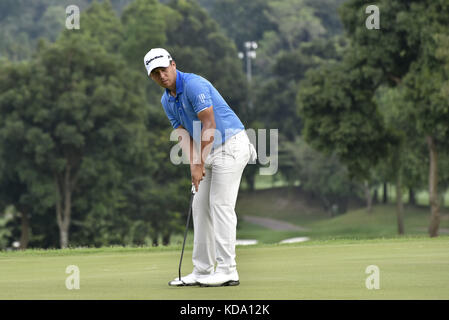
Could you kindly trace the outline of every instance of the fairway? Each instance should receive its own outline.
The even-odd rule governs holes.
[[[193,287],[172,288],[167,285],[168,281],[176,277],[180,251],[178,247],[165,249],[153,248],[115,248],[54,250],[46,251],[0,252],[0,299],[168,299],[172,300],[185,299],[288,299],[449,299],[449,237],[442,236],[437,238],[409,238],[365,240],[345,240],[313,241],[306,243],[287,245],[265,245],[237,248],[237,261],[241,285],[236,287],[207,288]],[[365,272],[368,265],[377,265],[380,271],[380,290],[368,290],[364,283],[368,276]],[[68,276],[65,272],[68,265],[77,265],[80,271],[80,290],[67,290],[65,283]],[[184,275],[192,269],[191,247],[187,247],[183,267]]]

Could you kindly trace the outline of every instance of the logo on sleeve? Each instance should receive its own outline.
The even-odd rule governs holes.
[[[205,94],[201,93],[203,94],[200,94],[197,96],[201,104],[204,104],[205,102],[206,97]]]

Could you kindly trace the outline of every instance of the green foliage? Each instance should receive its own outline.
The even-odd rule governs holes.
[[[377,105],[386,125],[396,137],[399,143],[398,148],[392,149],[385,161],[379,164],[377,174],[382,182],[388,181],[394,183],[396,175],[400,169],[403,174],[403,185],[415,189],[423,189],[427,186],[428,164],[428,160],[427,156],[428,152],[427,146],[422,136],[416,136],[416,130],[415,121],[410,121],[408,114],[403,111],[413,107],[410,103],[406,101],[406,90],[402,87],[391,88],[383,86],[376,91],[375,100]]]
[[[31,58],[33,53],[40,38],[44,38],[49,40],[54,41],[65,26],[66,15],[65,8],[69,5],[73,4],[73,1],[67,0],[41,0],[37,1],[21,0],[16,0],[12,1],[7,0],[1,1],[0,8],[0,56],[4,56],[13,61],[19,61]],[[85,8],[90,0],[77,0],[76,3],[81,9]]]
[[[257,107],[253,112],[254,117],[265,124],[269,128],[278,128],[281,135],[291,141],[302,132],[302,121],[297,112],[296,103],[296,97],[299,83],[304,77],[308,69],[317,68],[327,61],[340,59],[337,47],[339,43],[337,39],[329,40],[324,39],[306,43],[299,49],[292,51],[281,53],[273,64],[269,79],[262,83],[261,87],[256,89],[256,103]]]
[[[355,186],[350,180],[346,168],[340,164],[334,153],[329,156],[325,156],[310,147],[303,139],[298,137],[294,142],[286,142],[283,144],[285,157],[281,152],[279,162],[282,162],[284,167],[283,172],[288,180],[300,180],[302,190],[309,192],[320,198],[323,206],[326,210],[331,211],[333,205],[337,205],[340,213],[345,212],[347,208],[347,197],[351,195]]]
[[[383,71],[383,78],[390,84],[394,85],[407,73],[411,63],[415,60],[419,51],[419,39],[415,36],[417,28],[416,20],[408,14],[410,6],[410,1],[393,1],[383,0],[370,3],[378,6],[381,14],[380,30],[368,30],[365,25],[365,21],[368,16],[364,11],[367,6],[367,2],[363,0],[348,0],[340,9],[340,15],[347,34],[352,41],[354,54],[353,59],[354,65],[378,68]]]
[[[126,7],[121,17],[123,28],[123,32],[125,36],[119,50],[131,66],[138,70],[144,71],[143,58],[146,53],[153,47],[162,47],[166,41],[166,30],[164,17],[165,13],[163,7],[159,4],[157,0],[136,0]]]
[[[25,183],[38,204],[47,197],[53,201],[47,201],[47,211],[57,203],[58,195],[73,191],[73,198],[85,196],[88,191],[100,191],[93,198],[100,203],[116,201],[110,197],[127,177],[122,174],[123,167],[138,165],[146,146],[144,120],[145,116],[142,87],[135,84],[136,75],[125,67],[125,63],[119,56],[110,54],[89,39],[80,35],[80,37],[61,38],[61,41],[53,45],[42,44],[33,62],[28,65],[16,67],[11,66],[2,72],[3,77],[2,85],[11,87],[3,89],[0,101],[0,107],[2,115],[1,146],[21,145],[21,149],[7,148],[9,160],[16,164],[17,174],[21,182]],[[47,194],[38,195],[35,186],[48,184]],[[71,186],[68,190],[64,182],[69,175]],[[75,209],[74,214],[75,219],[83,214]],[[32,206],[33,210],[38,210],[39,206]],[[15,76],[18,81],[12,81]]]
[[[372,100],[370,89],[373,85],[373,79],[367,77],[362,70],[354,69],[349,69],[345,66],[340,64],[330,64],[319,69],[312,70],[308,73],[306,78],[301,84],[297,99],[300,114],[304,120],[304,135],[306,140],[313,148],[328,153],[335,152],[339,158],[348,168],[351,175],[363,178],[369,178],[369,168],[373,167],[380,161],[387,150],[389,144],[394,142],[393,138],[385,127],[383,120]]]
[[[163,5],[155,1],[135,1],[125,7],[128,1],[105,1],[101,3],[95,2],[81,14],[81,30],[64,30],[54,45],[40,40],[32,61],[20,64],[10,64],[2,59],[0,77],[0,107],[1,111],[0,152],[4,161],[0,169],[2,197],[1,204],[13,203],[31,215],[32,236],[29,245],[51,247],[57,246],[58,239],[55,235],[58,227],[54,213],[65,190],[72,194],[70,203],[61,202],[61,206],[72,211],[70,228],[72,245],[102,245],[126,243],[131,244],[157,243],[159,236],[167,244],[173,232],[180,232],[180,218],[184,218],[190,185],[187,166],[174,166],[169,160],[170,147],[169,136],[171,129],[160,104],[160,88],[149,81],[142,64],[144,54],[152,47],[166,47],[173,52],[181,69],[202,74],[216,85],[235,110],[244,103],[245,81],[234,46],[221,32],[218,27],[196,3],[180,1],[171,6]],[[58,33],[59,14],[66,3],[54,3],[53,7],[42,4],[43,11],[31,23],[41,22],[43,36],[52,41]],[[198,41],[187,46],[184,39],[191,38],[189,32],[199,33]],[[64,178],[70,175],[71,189],[64,188]],[[27,38],[36,41],[35,36],[42,33],[26,33]],[[29,7],[27,12],[34,15],[38,7]],[[13,52],[32,52],[28,47]],[[120,19],[114,11],[123,9]],[[23,3],[17,3],[19,12]]]
[[[172,0],[168,6],[176,13],[170,13],[167,19],[168,32],[166,49],[171,52],[177,64],[177,68],[185,72],[192,72],[205,77],[213,84],[235,112],[239,115],[242,113],[246,100],[245,92],[247,85],[238,56],[235,46],[222,32],[219,28],[218,24],[208,16],[207,12],[198,5],[195,1],[177,0]]]
[[[326,31],[326,35],[332,37],[341,34],[343,31],[343,26],[337,14],[335,14],[340,7],[346,0],[306,0],[305,2],[307,6],[311,7],[314,11],[314,15],[320,19],[322,25]]]
[[[405,110],[417,123],[417,128],[419,132],[430,134],[440,141],[447,141],[447,125],[447,100],[440,90],[449,76],[442,67],[445,63],[442,56],[437,56],[436,52],[442,45],[447,34],[447,25],[448,7],[446,1],[378,1],[374,4],[379,6],[382,16],[381,29],[374,31],[365,29],[364,23],[363,8],[367,5],[361,0],[354,0],[346,2],[341,11],[342,19],[349,36],[353,42],[354,49],[357,53],[354,57],[355,63],[376,67],[382,71],[382,81],[394,85],[400,85],[403,80],[409,89],[406,95],[408,101],[413,102],[412,107]]]
[[[412,103],[414,107],[407,110],[416,121],[416,127],[419,133],[431,135],[437,142],[440,147],[448,151],[449,145],[448,141],[449,135],[449,101],[447,91],[444,87],[449,79],[449,72],[447,72],[447,67],[441,67],[448,63],[436,55],[439,46],[438,35],[436,35],[427,40],[429,43],[426,49],[426,54],[413,65],[410,72],[404,79],[404,84],[406,88],[406,100]]]
[[[344,196],[348,191],[344,166],[352,176],[370,179],[374,182],[393,181],[399,168],[405,177],[402,185],[419,189],[426,185],[428,159],[424,136],[431,135],[436,139],[439,153],[440,185],[448,186],[449,86],[449,38],[447,28],[448,7],[445,0],[407,1],[374,1],[381,11],[381,30],[367,30],[365,25],[367,1],[358,0],[328,0],[225,0],[203,1],[175,0],[168,1],[118,0],[96,1],[80,0],[75,3],[82,9],[80,30],[65,30],[65,7],[74,2],[55,0],[5,0],[0,2],[0,155],[0,206],[13,204],[19,212],[28,212],[32,230],[30,245],[50,247],[57,245],[55,211],[58,196],[55,175],[59,176],[59,186],[67,170],[76,183],[73,190],[71,231],[73,244],[99,246],[113,244],[155,244],[161,236],[166,243],[172,233],[181,231],[188,203],[189,175],[188,166],[175,166],[169,160],[171,128],[160,105],[161,89],[148,79],[142,62],[144,54],[152,47],[165,47],[172,53],[180,70],[200,74],[213,83],[248,128],[278,128],[280,135],[280,154],[279,171],[292,181],[299,179],[304,187],[328,198]],[[257,57],[253,62],[253,86],[248,85],[237,52],[244,51],[243,43],[249,40],[258,42]],[[251,165],[244,172],[249,182],[253,181],[258,166]],[[5,58],[14,61],[30,61],[10,64]],[[348,38],[341,35],[343,25]],[[250,97],[254,108],[247,107]],[[341,19],[335,14],[338,7]],[[303,138],[311,145],[307,148]]]
[[[268,18],[269,4],[269,0],[218,0],[213,3],[213,5],[210,11],[211,15],[220,25],[226,32],[229,37],[234,40],[235,44],[240,51],[245,51],[244,42],[249,41],[258,41],[262,39],[265,32],[270,30],[274,30],[277,26]]]
[[[278,43],[283,47],[291,50],[298,47],[299,43],[310,41],[317,38],[325,33],[325,30],[320,21],[314,14],[314,10],[303,0],[290,0],[286,1],[276,0],[271,0],[269,3],[269,10],[267,13],[268,17],[271,22],[276,24],[281,36]]]
[[[3,250],[10,245],[10,238],[12,234],[11,228],[8,225],[9,222],[13,220],[13,216],[11,212],[6,212],[6,211],[0,213],[0,250]]]
[[[339,65],[311,73],[305,86],[300,92],[299,105],[306,119],[305,128],[306,137],[310,139],[313,145],[323,150],[336,149],[339,155],[351,162],[349,154],[361,147],[359,152],[353,153],[352,157],[360,159],[367,154],[371,166],[380,160],[371,150],[381,154],[384,149],[379,142],[375,144],[379,149],[373,145],[375,141],[387,143],[386,136],[382,132],[384,125],[371,98],[381,83],[399,85],[402,79],[420,79],[405,96],[408,101],[414,96],[412,104],[403,104],[405,115],[409,112],[428,129],[442,127],[435,124],[439,121],[449,123],[438,111],[433,118],[429,118],[429,112],[424,108],[431,105],[432,91],[439,92],[443,77],[429,77],[431,71],[416,63],[424,52],[435,52],[436,47],[429,47],[433,40],[430,31],[427,37],[418,36],[418,30],[431,30],[431,16],[443,7],[433,2],[434,11],[423,9],[427,5],[419,2],[411,4],[401,1],[380,1],[376,3],[382,13],[381,30],[369,30],[364,26],[366,17],[364,10],[366,3],[360,0],[349,1],[342,7],[341,14],[344,26],[352,42],[351,50],[347,52],[345,60]],[[389,138],[393,145],[398,145],[407,133],[402,129],[413,130],[406,122],[411,119],[401,120],[392,114],[389,119],[390,133],[396,137]],[[343,117],[338,120],[329,115],[338,110],[341,116],[345,109],[351,112],[351,116]],[[417,96],[427,99],[416,108]],[[355,166],[358,172],[363,167],[359,165]],[[441,100],[437,104],[445,109]],[[361,110],[355,113],[353,107]],[[337,141],[344,142],[341,147]],[[420,109],[424,113],[416,114]],[[418,74],[417,68],[423,73]],[[366,147],[360,146],[366,142]],[[348,157],[342,156],[347,152]],[[442,137],[447,133],[442,132]]]
[[[65,27],[65,22],[66,12],[64,7],[60,6],[48,6],[45,11],[40,18],[36,23],[36,29],[39,30],[41,35],[44,35],[45,38],[51,41],[55,41],[63,28]]]
[[[256,127],[265,128],[278,128],[281,138],[281,149],[289,153],[282,145],[283,141],[293,140],[302,130],[302,121],[297,114],[295,101],[299,82],[304,76],[308,69],[316,67],[328,59],[338,59],[340,48],[344,41],[337,38],[329,38],[339,33],[341,29],[337,14],[333,13],[332,9],[338,7],[342,1],[324,0],[319,2],[298,0],[282,1],[259,0],[255,1],[218,0],[208,3],[211,14],[234,41],[241,52],[245,50],[243,43],[250,40],[258,42],[257,58],[252,61],[253,71],[253,82],[247,92],[247,97],[253,101],[253,108],[246,108],[243,118],[246,124],[252,128]],[[254,180],[255,166],[246,169],[245,176],[250,182]],[[281,172],[291,170],[280,161],[279,168]]]
[[[80,20],[80,30],[70,30],[64,29],[64,31],[60,33],[60,41],[63,38],[70,39],[73,37],[78,37],[81,35],[90,39],[101,45],[105,50],[116,53],[124,37],[121,23],[119,18],[113,9],[109,0],[102,3],[95,2],[84,11],[81,13]]]
[[[264,75],[266,68],[270,69],[278,58],[287,51],[293,51],[299,49],[308,43],[323,39],[330,39],[338,35],[338,28],[335,28],[337,16],[336,14],[329,14],[331,8],[338,6],[339,1],[329,0],[320,1],[321,6],[313,1],[301,0],[291,0],[283,1],[268,1],[269,9],[265,12],[269,20],[273,23],[275,27],[265,32],[263,37],[259,43],[258,55],[256,63],[256,70]],[[331,16],[334,21],[327,21]],[[326,30],[325,26],[329,27]]]

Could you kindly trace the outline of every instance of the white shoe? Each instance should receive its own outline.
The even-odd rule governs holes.
[[[173,280],[168,283],[170,287],[171,286],[192,286],[199,285],[199,284],[198,280],[201,279],[209,277],[211,275],[200,275],[192,273],[184,277],[181,277],[181,281],[178,276]]]
[[[235,271],[229,274],[221,272],[218,272],[214,274],[204,278],[198,279],[200,286],[205,287],[209,287],[230,286],[236,286],[240,284],[239,281],[239,277],[237,271]]]

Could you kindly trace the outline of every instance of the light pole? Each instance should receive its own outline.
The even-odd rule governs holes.
[[[239,58],[243,59],[245,55],[246,57],[246,69],[247,79],[249,87],[249,109],[251,109],[253,105],[252,102],[251,90],[252,72],[251,59],[255,59],[256,57],[256,50],[258,47],[257,43],[254,41],[248,41],[244,43],[245,50],[245,54],[241,52],[239,54]]]
[[[253,41],[248,41],[243,45],[245,45],[246,53],[247,74],[247,78],[249,83],[251,82],[252,78],[251,59],[255,59],[256,57],[256,50],[258,47],[257,43]]]

